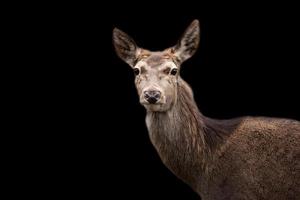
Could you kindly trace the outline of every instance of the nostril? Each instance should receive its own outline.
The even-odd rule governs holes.
[[[159,92],[155,94],[154,97],[158,99],[160,98],[160,92]]]
[[[144,96],[146,99],[150,97],[148,93],[147,94],[145,91]]]

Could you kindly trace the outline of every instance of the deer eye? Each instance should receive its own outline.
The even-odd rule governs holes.
[[[172,75],[176,75],[178,70],[175,68],[173,68],[170,73]]]
[[[139,75],[140,71],[138,68],[134,68],[133,70],[135,75]]]

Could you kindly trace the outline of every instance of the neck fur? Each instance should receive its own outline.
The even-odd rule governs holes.
[[[191,183],[195,182],[195,179],[205,172],[212,158],[212,153],[214,150],[223,139],[224,134],[222,134],[223,130],[213,126],[213,120],[205,117],[200,113],[195,103],[191,89],[181,78],[178,83],[177,100],[171,109],[166,112],[148,112],[147,114],[146,121],[151,140],[165,165],[179,177],[186,182]]]

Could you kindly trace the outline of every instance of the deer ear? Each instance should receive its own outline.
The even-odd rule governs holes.
[[[121,59],[127,63],[128,63],[132,68],[137,58],[137,56],[139,49],[136,44],[132,38],[122,31],[116,28],[114,28],[113,33],[113,43],[117,54]]]
[[[194,20],[185,31],[183,35],[174,48],[173,46],[173,51],[174,55],[178,58],[181,63],[183,62],[192,56],[196,51],[197,50],[200,38],[200,33],[199,22],[198,20]]]

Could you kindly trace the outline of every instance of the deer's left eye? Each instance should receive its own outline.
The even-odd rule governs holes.
[[[172,75],[176,75],[178,70],[175,68],[173,68],[170,73]]]

